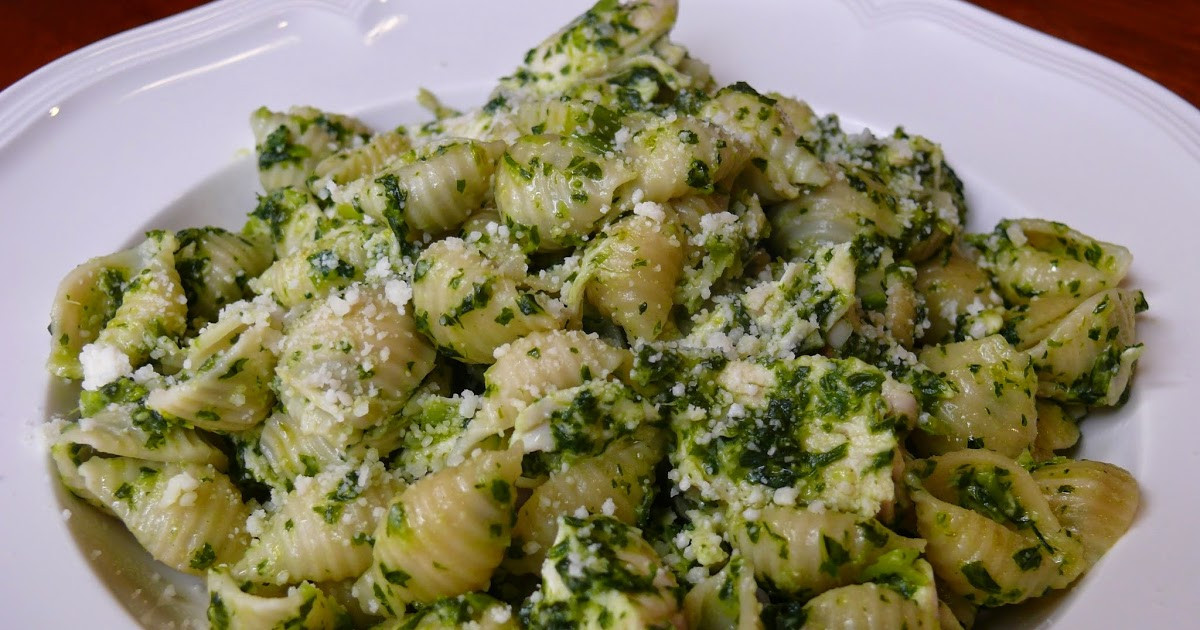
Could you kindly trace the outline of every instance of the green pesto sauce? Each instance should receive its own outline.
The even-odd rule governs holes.
[[[311,155],[311,151],[305,146],[294,143],[292,133],[285,125],[281,125],[270,133],[263,143],[258,146],[258,168],[263,171],[281,164],[299,166]]]
[[[763,607],[761,619],[765,630],[793,630],[804,627],[807,621],[808,614],[802,601],[781,601],[768,604]]]
[[[637,565],[622,560],[619,553],[641,539],[630,527],[610,517],[592,517],[584,519],[567,516],[560,519],[565,532],[560,531],[560,539],[548,552],[546,561],[555,571],[570,594],[568,599],[544,600],[528,607],[521,612],[529,627],[544,628],[575,628],[584,619],[593,617],[603,626],[606,620],[610,623],[615,621],[600,599],[615,592],[627,595],[651,594],[659,592],[654,583],[657,563],[653,562],[646,567],[648,571],[642,572]]]
[[[712,436],[703,436],[704,427],[678,427],[681,443],[688,456],[695,456],[706,473],[763,485],[771,488],[804,487],[815,496],[824,488],[823,472],[832,464],[842,460],[849,454],[849,442],[844,442],[826,451],[809,451],[804,444],[809,434],[826,423],[842,422],[845,418],[866,413],[883,422],[880,389],[884,378],[881,372],[862,366],[856,367],[846,362],[831,362],[831,368],[820,374],[814,373],[809,365],[781,362],[773,365],[776,382],[762,408],[746,408],[744,417],[730,419],[734,427]],[[891,452],[876,455],[873,468],[891,463]],[[700,399],[690,403],[702,407],[710,406],[701,392]],[[892,430],[891,425],[881,425],[874,430]]]
[[[382,187],[385,201],[384,217],[400,245],[402,255],[413,258],[419,254],[417,245],[409,240],[410,229],[404,215],[407,205],[408,190],[401,187],[396,175],[389,173],[375,179],[374,182]]]
[[[259,195],[256,208],[249,215],[261,221],[267,226],[274,241],[278,242],[283,240],[284,229],[291,221],[296,211],[310,200],[308,194],[289,186],[272,192],[267,195]]]
[[[326,249],[315,252],[306,258],[310,268],[309,274],[315,284],[326,282],[333,278],[353,279],[357,273],[354,265],[342,259],[332,250]]]
[[[1025,509],[1016,498],[1012,491],[1013,481],[1009,470],[996,466],[976,466],[967,464],[960,467],[955,473],[952,482],[958,493],[959,505],[965,508],[979,513],[1000,524],[1025,528],[1033,526],[1033,522]]]
[[[974,587],[986,593],[993,594],[1000,594],[1001,588],[988,571],[979,561],[973,561],[962,565],[960,569],[967,581]]]
[[[929,584],[927,576],[918,569],[915,564],[921,553],[914,549],[904,548],[891,551],[881,557],[863,572],[863,579],[888,587],[909,599],[914,598],[918,591]]]
[[[427,626],[436,621],[438,627],[461,627],[472,622],[479,622],[488,611],[503,604],[489,595],[474,592],[452,597],[443,597],[427,605],[422,606],[411,616],[406,618],[397,630],[414,630],[422,625]]]
[[[207,618],[210,624],[211,630],[229,630],[231,622],[231,615],[226,605],[220,595],[213,591],[210,595],[210,602],[207,611]]]
[[[148,394],[148,389],[127,377],[122,377],[95,390],[82,390],[80,394],[80,412],[83,417],[90,417],[112,404],[137,404],[143,402]]]
[[[358,486],[358,471],[351,471],[339,482],[338,486],[325,497],[327,503],[320,504],[313,507],[313,511],[322,516],[323,520],[329,524],[334,524],[340,519],[346,503],[359,497],[362,489]]]
[[[206,542],[194,552],[189,562],[189,567],[196,570],[206,570],[214,564],[216,560],[216,554],[214,548]]]

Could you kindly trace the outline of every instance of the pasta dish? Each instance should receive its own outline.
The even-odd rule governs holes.
[[[718,78],[670,37],[676,0],[603,0],[532,49],[477,109],[457,111],[423,91],[430,122],[375,130],[354,117],[305,106],[256,110],[250,117],[262,190],[244,226],[152,231],[132,249],[88,260],[62,279],[51,311],[49,372],[80,383],[78,412],[49,424],[51,458],[70,492],[121,522],[159,563],[206,580],[211,628],[969,628],[981,612],[1070,587],[1132,526],[1140,498],[1136,480],[1116,465],[1070,457],[1088,411],[1124,404],[1140,353],[1134,319],[1148,307],[1140,291],[1121,286],[1133,260],[1128,250],[1053,221],[1031,218],[1002,219],[990,232],[968,233],[964,187],[937,143],[900,127],[887,135],[852,131],[793,97]]]

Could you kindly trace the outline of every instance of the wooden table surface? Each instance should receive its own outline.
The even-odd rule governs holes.
[[[1143,3],[1126,0],[975,0],[975,4],[1021,23],[1092,50],[1135,69],[1182,96],[1193,105],[1200,106],[1200,0],[1155,0]],[[1,89],[54,59],[102,38],[205,3],[199,0],[0,0],[0,85]]]

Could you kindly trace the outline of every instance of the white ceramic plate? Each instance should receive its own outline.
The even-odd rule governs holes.
[[[159,576],[123,529],[59,493],[33,429],[50,414],[70,406],[69,395],[44,375],[47,311],[58,280],[78,262],[128,245],[146,228],[214,224],[237,227],[254,204],[255,180],[247,118],[252,108],[305,104],[362,115],[379,126],[418,119],[415,89],[428,86],[458,105],[478,104],[496,78],[512,69],[527,48],[584,8],[584,3],[366,0],[226,0],[104,41],[56,61],[0,94],[0,251],[4,272],[3,398],[0,449],[0,598],[7,627],[163,627],[194,613],[203,593],[196,581]],[[1200,303],[1190,281],[1200,267],[1195,231],[1200,224],[1200,113],[1166,90],[1121,66],[964,4],[931,0],[811,0],[796,2],[686,0],[673,38],[710,63],[719,81],[738,80],[805,98],[819,111],[837,111],[849,122],[887,131],[898,124],[939,141],[967,185],[975,230],[988,229],[1003,215],[1060,219],[1093,236],[1127,245],[1136,255],[1130,284],[1144,289],[1153,308],[1139,323],[1147,347],[1129,405],[1085,421],[1082,454],[1128,467],[1143,485],[1143,507],[1131,532],[1069,594],[1016,615],[1024,627],[1084,628],[1185,625],[1200,613],[1196,572],[1200,557],[1194,531],[1200,516],[1192,478],[1200,462],[1200,431],[1192,402],[1200,340],[1192,322]]]

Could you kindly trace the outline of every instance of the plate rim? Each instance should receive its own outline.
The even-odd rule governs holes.
[[[1166,87],[1131,68],[1097,52],[1033,28],[963,0],[843,0],[861,26],[871,27],[898,20],[929,20],[969,36],[994,49],[1098,89],[1135,110],[1158,125],[1200,163],[1200,110]],[[216,0],[207,4],[99,40],[42,66],[0,92],[0,151],[24,132],[56,102],[95,83],[147,61],[169,55],[282,10],[312,8],[328,10],[352,18],[373,4],[385,4],[389,0]]]

